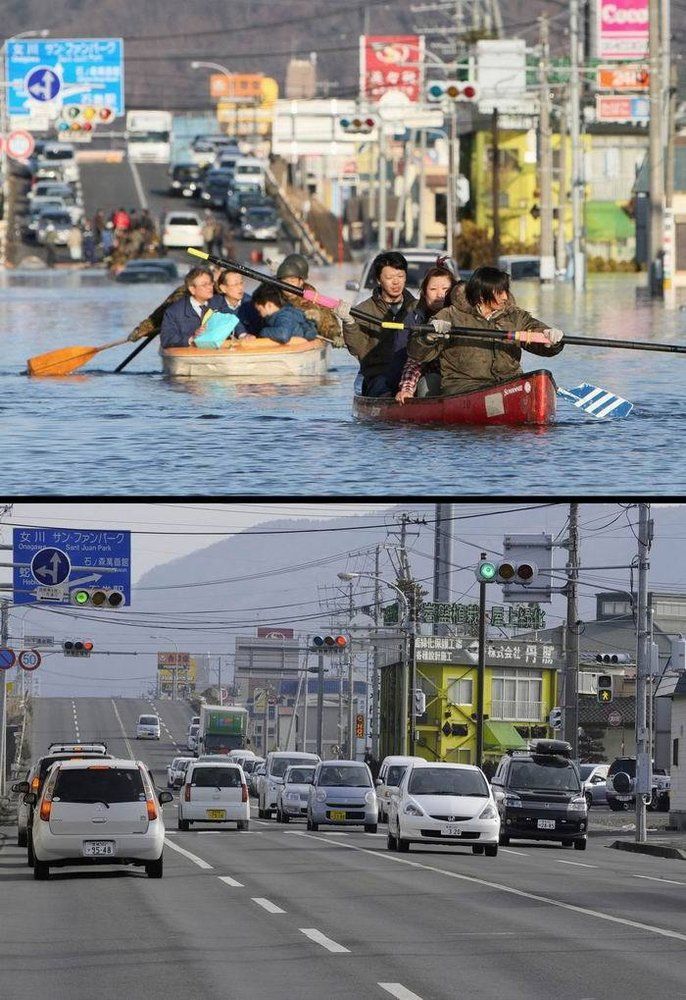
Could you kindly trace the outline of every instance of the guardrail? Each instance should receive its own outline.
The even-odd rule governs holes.
[[[267,167],[266,176],[269,187],[269,194],[277,199],[282,214],[286,217],[287,225],[295,231],[306,249],[308,254],[316,264],[333,264],[333,259],[318,242],[312,230],[298,210],[291,205],[286,192],[279,184],[271,170]]]

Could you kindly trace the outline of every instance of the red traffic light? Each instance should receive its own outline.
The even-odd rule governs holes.
[[[476,96],[476,88],[471,85],[468,85],[463,88],[462,93],[463,98],[472,99]]]
[[[94,647],[94,645],[92,641],[84,641],[83,644],[83,649],[88,652],[92,651]]]

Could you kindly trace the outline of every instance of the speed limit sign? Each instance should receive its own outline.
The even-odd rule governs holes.
[[[36,650],[32,649],[28,649],[20,652],[18,656],[18,664],[25,670],[32,671],[38,668],[41,662],[41,654]]]

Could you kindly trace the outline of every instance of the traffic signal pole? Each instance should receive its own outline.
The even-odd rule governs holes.
[[[323,655],[320,651],[318,654],[318,681],[317,704],[317,754],[322,758],[323,736],[323,722],[324,700],[324,660]]]
[[[648,576],[649,562],[648,557],[652,534],[652,522],[649,518],[650,504],[639,503],[638,551],[638,587],[636,701],[635,724],[636,750],[635,804],[636,810],[636,824],[635,837],[636,843],[645,843],[647,839],[646,818],[646,802],[652,791],[652,773],[651,750],[647,720],[647,709],[646,702],[648,678],[650,673],[650,627],[648,611]]]
[[[481,581],[479,585],[479,626],[478,643],[479,647],[478,654],[476,697],[476,742],[475,765],[482,768],[483,760],[484,697],[485,656],[486,650],[485,634],[486,630],[486,582]],[[482,561],[487,558],[487,554],[482,551],[481,556]]]
[[[1,670],[0,675],[0,797],[4,796],[6,783],[6,742],[7,738],[6,729],[6,670]],[[0,602],[0,645],[3,649],[7,647],[8,639],[8,628],[9,602],[3,598]]]
[[[567,574],[566,594],[567,598],[567,611],[565,631],[565,668],[563,688],[563,738],[572,745],[573,759],[578,759],[578,684],[579,642],[577,621],[578,615],[578,503],[571,503],[569,512],[568,559],[566,566]]]

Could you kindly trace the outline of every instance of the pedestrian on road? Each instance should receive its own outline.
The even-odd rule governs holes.
[[[53,224],[50,222],[46,228],[45,242],[46,250],[46,263],[49,268],[54,268],[56,263],[56,239],[57,237],[55,228]]]
[[[70,259],[74,262],[80,262],[82,258],[82,231],[79,225],[75,223],[71,228],[67,237],[67,244],[70,255]]]
[[[83,252],[86,262],[89,266],[93,266],[96,262],[96,243],[95,234],[92,228],[89,224],[85,225],[83,233]]]

